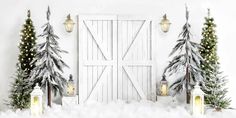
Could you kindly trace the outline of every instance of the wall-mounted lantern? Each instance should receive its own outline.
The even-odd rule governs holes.
[[[164,33],[168,32],[171,24],[169,20],[167,18],[166,13],[163,17],[163,18],[160,23],[161,29]]]
[[[42,101],[43,97],[43,93],[39,86],[38,87],[38,82],[35,87],[34,88],[34,89],[31,93],[31,115],[34,116],[38,116],[42,115],[43,111],[43,105]]]
[[[65,30],[69,33],[73,31],[74,24],[75,24],[71,18],[70,13],[67,17],[66,21],[64,22]]]
[[[199,83],[197,83],[194,87],[194,88],[191,92],[191,105],[192,115],[196,116],[197,115],[203,115],[204,113],[204,93],[200,88]]]

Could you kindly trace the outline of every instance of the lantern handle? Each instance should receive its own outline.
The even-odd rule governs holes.
[[[165,74],[162,75],[162,80],[160,81],[167,81],[166,78]]]
[[[163,19],[167,19],[167,15],[165,14],[164,13]]]
[[[71,20],[71,17],[69,13],[67,16],[68,21],[70,18]]]

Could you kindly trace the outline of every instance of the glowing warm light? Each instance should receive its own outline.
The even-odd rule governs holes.
[[[64,23],[65,28],[68,33],[69,31],[69,33],[73,31],[74,24],[75,24],[72,19],[71,20],[70,13],[67,17],[66,21]]]
[[[202,101],[200,96],[196,96],[198,97],[195,97],[195,107],[196,107],[195,111],[197,114],[201,114],[202,110]]]
[[[37,96],[33,98],[33,105],[38,105],[39,103],[39,98]]]
[[[161,95],[163,96],[167,96],[167,90],[168,88],[166,84],[162,84],[161,87]]]
[[[74,85],[70,84],[69,84],[67,88],[67,94],[71,96],[74,95],[75,91],[75,89]]]
[[[66,91],[67,96],[74,96],[75,94],[75,83],[73,79],[72,75],[70,75],[69,78],[67,86]]]
[[[169,20],[167,18],[166,13],[163,17],[163,18],[160,23],[161,27],[161,29],[164,33],[168,32],[171,24]]]

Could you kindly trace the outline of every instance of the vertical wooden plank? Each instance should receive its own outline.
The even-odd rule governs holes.
[[[143,42],[143,52],[142,59],[143,61],[147,61],[146,56],[148,52],[147,51],[146,45],[148,38],[148,32],[147,34],[148,30],[148,27],[150,26],[147,26],[143,33],[143,39],[145,39],[141,42]],[[149,81],[150,83],[148,76],[148,66],[144,66],[143,70],[144,69],[143,75],[144,73],[143,77],[144,75],[145,81],[145,90],[144,90],[146,94],[148,101],[150,97],[149,94],[148,88],[149,86]],[[148,22],[150,21],[145,21]]]
[[[109,43],[107,35],[108,35],[107,23],[108,21],[106,20],[100,21],[101,23],[101,28],[103,28],[99,30],[102,31],[99,33],[102,33],[102,38],[104,44],[105,42],[106,46],[105,48],[107,52],[108,50],[108,43]],[[102,78],[106,80],[104,81],[102,91],[103,91],[102,94],[102,100],[105,104],[106,103],[108,99],[107,100],[108,96],[108,92],[107,91],[108,87],[107,89],[108,85],[107,87],[108,82],[108,78],[110,71],[110,66],[107,66],[108,70],[108,74],[107,72],[105,77],[104,75],[105,78]]]
[[[88,40],[87,45],[87,53],[88,57],[87,60],[91,61],[93,58],[93,42],[94,38],[93,40],[92,35],[88,30],[87,28],[87,42]],[[86,99],[88,95],[92,89],[90,89],[90,87],[92,88],[91,82],[92,78],[92,73],[93,75],[92,70],[92,66],[87,66],[87,78],[85,79],[86,81],[86,85],[85,83],[86,89]],[[87,21],[89,22],[85,22],[88,24],[92,24],[92,21]]]
[[[151,75],[150,77],[151,71],[150,66],[148,66],[147,69],[147,80],[148,78],[147,87],[148,87],[147,90],[147,96],[149,100],[152,100],[153,92],[152,94],[151,84],[152,80],[151,82]],[[145,47],[147,51],[146,52],[146,56],[145,60],[151,60],[149,59],[150,51],[149,47],[150,41],[150,22],[149,25],[146,31],[146,34],[147,38],[145,42],[146,42],[145,45]]]
[[[86,50],[84,50],[84,52],[87,56],[87,59],[85,60],[90,60],[91,56],[91,52],[90,51],[92,50],[88,50],[91,48],[91,44],[90,46],[92,40],[91,39],[91,35],[86,27],[83,28],[85,28],[85,37],[87,37],[82,39],[85,40],[86,40]],[[83,87],[84,89],[83,90],[85,94],[84,93],[84,98],[83,102],[85,100],[87,96],[89,91],[88,90],[87,86],[88,82],[89,77],[90,78],[89,74],[90,76],[90,70],[89,66],[84,65],[85,68],[86,66],[87,72],[86,70],[87,74],[86,72],[86,77],[84,77],[83,81],[84,79]],[[85,26],[85,24],[83,25]]]
[[[89,61],[93,61],[94,59],[94,48],[96,48],[96,45],[94,45],[94,40],[91,33],[87,32],[89,33],[89,38],[88,43],[89,43],[87,48],[88,50],[89,57],[88,59]],[[87,86],[87,95],[92,91],[93,85],[92,86],[93,80],[93,72],[94,66],[88,66],[88,71]],[[86,22],[86,23],[93,24],[93,21],[88,21],[90,22]]]
[[[121,21],[117,21],[118,23],[118,38],[117,43],[118,41],[118,46],[117,50],[118,48],[117,54],[118,52],[118,58],[117,56],[118,61],[117,64],[118,68],[118,72],[117,79],[118,80],[117,85],[118,85],[117,88],[118,94],[117,98],[120,99],[122,99],[122,90],[123,92],[122,85],[123,76],[122,67],[122,63],[123,49],[124,51],[123,47],[122,42],[123,44],[123,30],[122,32],[123,26],[123,22]]]
[[[127,35],[127,43],[125,44],[130,44],[132,40],[133,34],[133,22],[131,21],[126,21],[128,22],[127,26],[128,24],[127,29],[127,33],[126,31]],[[128,78],[126,78],[127,82],[127,101],[131,101],[132,99],[132,89],[133,87],[131,82],[128,77],[129,76],[125,76]],[[132,60],[133,58],[133,52],[130,52],[125,59],[126,60]],[[127,68],[131,68],[131,72],[133,67],[132,66],[128,66]],[[126,50],[128,48],[127,46]]]
[[[157,24],[159,24],[155,21],[156,22],[152,21],[150,23],[150,38],[151,42],[150,40],[151,48],[150,46],[151,56],[152,63],[151,74],[151,79],[152,77],[151,81],[152,79],[151,83],[152,93],[154,94],[152,100],[155,101],[156,99],[156,92],[157,94],[156,89],[156,81],[157,83],[156,78],[156,69],[155,64],[156,66],[155,62],[155,58],[154,57],[156,54],[154,50],[157,49],[156,42],[156,40],[155,33],[153,33],[157,31],[155,27],[153,26]]]
[[[101,41],[103,44],[103,39],[102,34],[103,36],[102,30],[103,26],[102,28],[102,20],[98,21],[98,19],[95,24],[96,24],[96,28],[94,29],[97,29],[97,34],[100,33],[99,37],[100,35],[101,37]],[[97,91],[98,95],[98,101],[101,102],[102,102],[103,96],[103,82],[100,87],[101,88],[96,89],[99,91]],[[102,71],[104,67],[105,66],[99,66],[98,76],[99,74],[100,76],[100,74]],[[104,60],[104,59],[102,55],[99,55],[99,60]],[[101,50],[97,50],[101,53],[102,53]],[[105,78],[100,78],[103,79]]]
[[[89,83],[90,81],[89,85],[92,87],[89,87],[90,91],[89,89],[89,94],[91,92],[97,80],[96,71],[97,70],[96,66],[92,65],[90,70],[91,72],[91,79],[88,80],[90,80]],[[97,59],[97,55],[96,57],[97,53],[97,46],[95,42],[95,38],[94,40],[92,36],[91,38],[92,42],[88,42],[91,43],[92,47],[91,46],[92,58],[92,59],[88,61],[96,61]],[[90,20],[92,27],[97,27],[95,26],[94,25],[96,21],[92,20]],[[93,100],[96,99],[96,94],[95,94],[92,96],[91,97]]]
[[[131,86],[130,84],[132,97],[131,99],[133,100],[137,100],[136,99],[137,96],[136,91],[131,82],[130,81]],[[132,39],[134,37],[135,31],[135,25],[136,27],[135,22],[137,21],[129,21],[132,22],[132,26],[130,30],[131,30],[132,34],[132,36],[130,38]],[[134,50],[132,53],[132,55],[131,60],[135,60],[136,57],[134,57],[138,54],[137,50]],[[136,70],[134,66],[129,66],[131,67],[131,71],[136,74]],[[134,78],[137,80],[138,80],[138,78]]]
[[[83,33],[84,31],[82,25],[83,27],[83,20],[79,18],[81,17],[79,16],[77,16],[78,28],[79,29],[77,33],[78,33],[78,50],[79,54],[78,59],[79,60],[78,64],[79,68],[78,66],[79,75],[78,76],[79,80],[77,85],[79,85],[79,104],[83,104],[83,95],[84,97],[83,93],[84,95],[83,90],[83,69],[84,71],[83,66],[83,44],[84,46],[83,41]]]
[[[127,102],[128,98],[128,84],[129,80],[128,77],[124,71],[123,70],[124,75],[123,82],[124,85],[123,86],[124,91],[123,89],[124,100],[126,100]],[[126,21],[126,24],[125,29],[122,29],[126,31],[124,31],[125,33],[125,39],[124,37],[125,40],[123,45],[125,45],[125,49],[127,50],[128,49],[129,39],[129,33],[130,35],[129,28],[130,22],[128,21]],[[129,57],[127,57],[127,58],[122,61],[130,60],[129,59]]]
[[[96,66],[95,79],[97,82],[98,80],[99,74],[101,73],[102,67],[103,66]],[[97,55],[97,60],[102,60],[102,55],[101,51],[97,45],[97,51],[96,49],[97,54],[96,57]],[[96,95],[96,99],[94,100],[99,101],[99,91],[95,91]],[[97,29],[96,27],[95,29]],[[97,31],[97,33],[98,33],[98,32]]]
[[[112,96],[113,94],[112,100],[117,100],[118,98],[118,88],[117,90],[118,86],[118,69],[117,71],[118,67],[117,68],[118,64],[118,60],[117,62],[118,58],[117,59],[118,53],[117,51],[118,47],[118,25],[117,18],[116,16],[116,20],[111,21],[111,27],[112,33],[111,31],[112,35],[111,37],[112,43],[112,47],[111,45],[112,49],[111,47],[112,51],[112,58],[114,62],[112,69],[113,70],[112,73]]]
[[[113,65],[110,65],[109,68],[109,70],[107,78],[107,86],[106,84],[107,88],[106,90],[107,92],[107,101],[106,101],[107,103],[111,101],[112,97],[112,78],[113,80],[112,76],[113,78],[112,73],[113,72],[112,69]],[[106,20],[107,31],[106,29],[107,35],[107,37],[106,35],[108,41],[107,45],[107,49],[109,53],[110,58],[111,56],[110,60],[113,60],[112,55],[112,48],[111,50],[112,43],[112,39],[111,35],[112,36],[111,22],[109,19],[107,22]]]

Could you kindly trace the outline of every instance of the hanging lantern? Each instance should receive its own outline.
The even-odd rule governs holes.
[[[165,75],[163,75],[162,80],[160,82],[160,95],[163,96],[167,96],[168,94],[168,82],[165,77]]]
[[[75,94],[75,85],[72,75],[70,74],[67,87],[67,96],[74,96]]]
[[[66,21],[64,23],[65,28],[68,33],[69,31],[69,33],[73,31],[74,24],[75,24],[72,19],[71,20],[70,13],[67,17]]]
[[[161,29],[164,33],[168,32],[170,27],[170,23],[171,24],[169,20],[167,18],[166,13],[163,17],[163,18],[160,23]]]
[[[35,87],[34,88],[34,89],[31,94],[31,115],[35,116],[39,116],[42,115],[43,111],[43,102],[42,104],[43,93],[39,86],[38,87],[38,82]]]
[[[195,115],[203,115],[204,113],[204,93],[200,88],[199,83],[197,83],[194,87],[194,88],[191,92],[191,106],[192,114]]]

